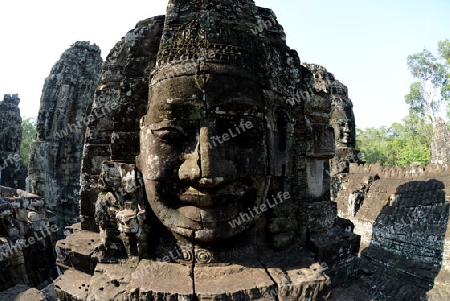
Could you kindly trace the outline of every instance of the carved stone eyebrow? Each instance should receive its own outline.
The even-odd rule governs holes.
[[[175,121],[169,121],[165,120],[160,122],[150,124],[149,127],[150,130],[160,130],[166,128],[173,128],[177,130],[186,135],[186,130],[182,127],[177,125]]]
[[[229,116],[244,117],[246,116],[260,118],[264,118],[264,113],[262,112],[239,112],[239,113],[235,111],[215,110],[214,113],[215,115],[224,116]]]
[[[254,104],[250,104],[246,102],[232,102],[226,103],[216,106],[213,112],[216,115],[240,116],[251,116],[260,118],[264,118],[264,111],[263,107],[260,107]]]

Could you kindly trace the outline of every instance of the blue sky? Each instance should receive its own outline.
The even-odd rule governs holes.
[[[286,32],[288,45],[297,50],[302,61],[323,65],[349,88],[350,97],[353,101],[357,127],[363,128],[389,125],[402,119],[409,112],[403,98],[413,80],[406,66],[406,56],[426,48],[436,54],[438,40],[450,39],[450,0],[377,0],[339,0],[256,0],[256,5],[272,8]],[[140,20],[156,15],[164,14],[167,1],[159,0],[129,0],[120,3],[102,0],[91,1],[85,0],[74,1],[40,0],[16,0],[1,2],[0,34],[2,38],[0,54],[0,95],[8,93],[20,93],[22,117],[36,116],[39,109],[40,96],[44,81],[53,65],[64,51],[77,40],[90,41],[100,46],[104,59],[117,41]]]

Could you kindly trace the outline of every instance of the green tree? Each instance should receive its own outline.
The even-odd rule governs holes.
[[[447,61],[447,66],[450,66],[450,42],[447,38],[447,40],[438,42],[438,51],[440,55],[443,59]],[[442,88],[442,94],[445,99],[450,99],[450,72],[447,72],[447,79]],[[447,115],[450,120],[450,102],[447,102]]]
[[[411,114],[403,119],[401,123],[394,123],[388,128],[384,126],[377,128],[369,128],[365,130],[357,129],[357,147],[361,152],[365,161],[370,164],[379,163],[385,166],[394,166],[394,167],[415,165],[420,164],[428,164],[431,159],[431,148],[432,126],[431,122],[428,122],[417,114]]]
[[[438,51],[441,57],[447,60],[447,64],[450,65],[450,40],[446,39],[448,40],[438,42]]]
[[[29,162],[30,148],[33,141],[35,141],[36,137],[36,128],[34,118],[29,117],[23,120],[21,124],[22,128],[22,139],[20,148],[20,152],[21,158],[24,163],[24,164],[28,166]]]
[[[409,93],[405,96],[405,100],[413,112],[429,119],[434,125],[444,102],[448,102],[450,98],[449,83],[449,78],[450,42],[447,40],[438,42],[438,47],[439,57],[435,57],[431,52],[425,49],[420,53],[416,53],[408,56],[407,61],[408,67],[412,74],[418,81],[411,84]]]
[[[402,145],[399,149],[397,156],[396,166],[408,166],[422,164],[428,164],[431,160],[431,150],[429,144],[423,144],[422,140],[420,136],[411,136],[405,140],[401,141]]]
[[[379,163],[385,166],[388,159],[385,150],[385,145],[388,138],[388,129],[383,126],[379,128],[368,128],[364,131],[360,129],[356,129],[356,147],[362,152],[363,160],[370,164]]]
[[[443,104],[447,104],[447,113],[450,119],[450,40],[438,41],[438,57],[434,56],[431,52],[425,49],[420,53],[416,53],[408,56],[407,63],[410,71],[417,81],[411,84],[409,93],[404,98],[410,109],[410,114],[399,123],[394,123],[388,128],[384,126],[377,128],[369,128],[365,130],[357,129],[357,147],[363,155],[363,159],[368,163],[379,163],[385,166],[407,166],[421,164],[428,164],[431,160],[431,142],[433,135],[433,128],[443,108]]]

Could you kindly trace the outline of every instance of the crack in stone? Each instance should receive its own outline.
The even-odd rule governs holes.
[[[193,296],[193,300],[191,301],[198,301],[199,299],[196,292],[195,279],[195,273],[194,275],[195,269],[196,258],[195,253],[195,243],[192,243],[192,261],[191,272],[192,282]],[[194,231],[193,230],[194,242],[195,240],[196,232]]]
[[[278,294],[274,296],[270,296],[272,297],[277,301],[279,301],[278,295],[279,293],[279,285],[272,276],[268,270],[268,269],[264,263],[259,259],[258,260],[258,261],[264,269],[266,273],[276,286],[277,293]],[[289,280],[290,282],[290,279]]]

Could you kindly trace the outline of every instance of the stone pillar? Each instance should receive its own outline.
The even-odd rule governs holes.
[[[432,150],[432,163],[450,163],[450,131],[447,123],[443,119],[439,118],[438,119],[433,129]]]

